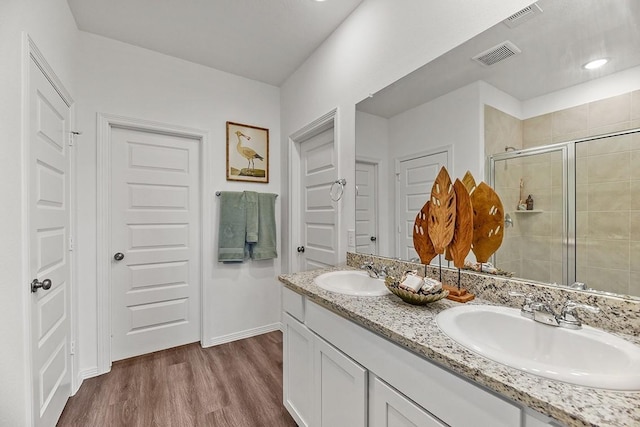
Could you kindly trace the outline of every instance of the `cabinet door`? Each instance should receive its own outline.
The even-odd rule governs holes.
[[[323,427],[335,427],[339,426],[358,427],[366,427],[367,423],[366,403],[367,395],[367,371],[361,366],[322,339],[316,336],[314,342],[314,382],[315,394],[314,398],[315,410],[315,421],[314,426]]]
[[[285,407],[300,427],[311,427],[312,413],[313,407],[312,402],[313,390],[312,386],[313,374],[313,355],[314,335],[302,324],[286,313],[283,313],[284,334],[283,339],[283,401]]]
[[[406,397],[376,377],[372,375],[370,379],[369,390],[369,427],[442,427],[446,425],[422,408],[411,401]]]

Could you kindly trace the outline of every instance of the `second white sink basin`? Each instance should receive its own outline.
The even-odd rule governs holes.
[[[362,296],[380,296],[390,293],[384,284],[384,280],[380,279],[371,278],[366,271],[344,270],[325,273],[316,277],[314,281],[317,286],[330,291],[349,295]]]
[[[439,327],[447,336],[470,350],[495,361],[529,373],[582,386],[624,391],[640,391],[640,347],[609,333],[586,326],[579,330],[573,330],[545,325],[521,316],[519,310],[506,307],[478,305],[467,305],[448,309],[438,314],[436,320]]]

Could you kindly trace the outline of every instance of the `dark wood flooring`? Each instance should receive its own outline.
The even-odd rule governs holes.
[[[297,426],[282,404],[282,334],[278,331],[230,343],[203,349],[196,343],[113,363],[111,373],[85,380],[77,394],[70,398],[59,421],[58,426],[88,427],[101,426],[115,427],[120,426],[132,427],[167,426],[260,427]]]

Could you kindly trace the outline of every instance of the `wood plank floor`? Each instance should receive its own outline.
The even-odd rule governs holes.
[[[90,426],[127,427],[170,426],[259,427],[297,426],[282,404],[282,334],[278,331],[230,343],[204,349],[197,343],[113,363],[110,373],[84,381],[78,393],[69,400],[57,426],[85,427]]]

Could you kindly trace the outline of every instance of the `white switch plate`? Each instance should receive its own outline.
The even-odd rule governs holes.
[[[355,247],[356,244],[355,239],[355,230],[351,229],[349,229],[348,232],[348,246],[351,247]]]

